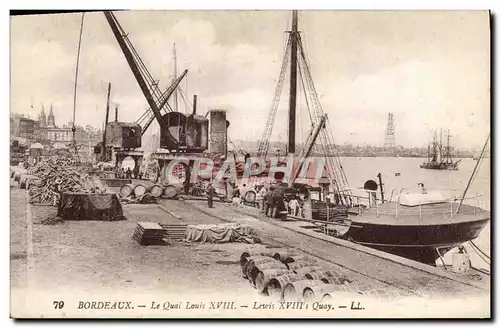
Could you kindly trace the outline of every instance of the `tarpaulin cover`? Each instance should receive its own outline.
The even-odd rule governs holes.
[[[442,203],[447,201],[446,197],[439,191],[431,191],[424,193],[411,193],[401,194],[399,198],[399,204],[407,206],[415,206],[429,204]]]
[[[123,215],[123,210],[116,194],[106,194],[100,193],[96,194],[84,193],[71,193],[63,193],[58,210],[58,216],[66,220],[84,220],[113,221],[123,220],[127,219]]]
[[[212,243],[219,243],[240,242],[253,244],[254,243],[260,243],[261,241],[254,230],[249,225],[231,224],[220,224],[216,225],[191,225],[187,226],[186,235],[186,240],[191,242]]]
[[[139,196],[135,196],[121,197],[120,199],[121,203],[126,204],[145,204],[158,203],[158,198],[157,198],[153,196],[149,193],[145,193],[145,194]]]

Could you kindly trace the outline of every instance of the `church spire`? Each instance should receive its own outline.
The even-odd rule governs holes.
[[[55,127],[55,116],[54,116],[52,103],[51,102],[50,108],[50,112],[48,116],[47,122],[47,126],[50,127]]]
[[[39,125],[42,127],[46,127],[47,123],[46,114],[45,116],[44,106],[42,102],[41,114],[40,112],[39,121]]]

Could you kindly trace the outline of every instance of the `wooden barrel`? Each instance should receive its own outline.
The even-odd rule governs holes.
[[[291,270],[293,271],[296,269],[304,267],[312,266],[316,266],[317,264],[317,262],[312,260],[311,261],[297,262],[292,262],[286,263],[287,267]]]
[[[302,294],[302,298],[306,301],[320,301],[326,299],[331,299],[338,296],[343,295],[349,295],[350,293],[345,290],[342,286],[325,284],[315,284],[317,285],[305,287]]]
[[[253,256],[247,257],[243,259],[240,259],[240,263],[243,277],[247,278],[247,269],[250,264],[253,263],[257,262],[258,264],[263,263],[274,261],[274,259],[270,257],[266,256],[262,256],[258,255],[259,256]]]
[[[275,259],[282,262],[283,263],[285,263],[285,260],[290,257],[294,256],[298,256],[299,254],[297,251],[293,250],[283,250],[275,253],[274,256]]]
[[[139,197],[144,195],[145,194],[150,191],[150,186],[144,183],[138,183],[133,187],[133,191],[135,195],[135,196]]]
[[[247,203],[254,203],[256,199],[256,192],[252,190],[250,190],[246,192],[244,196],[244,201]]]
[[[164,189],[164,196],[168,199],[172,199],[176,197],[179,193],[179,189],[174,185],[167,185]]]
[[[242,269],[246,263],[247,262],[249,257],[254,256],[258,256],[273,257],[274,253],[274,252],[270,250],[268,251],[259,252],[251,251],[246,251],[241,254],[240,259],[240,265]]]
[[[252,284],[252,285],[256,286],[256,279],[259,273],[260,272],[267,269],[279,269],[283,270],[288,271],[285,265],[282,263],[273,259],[273,262],[268,262],[260,264],[254,264],[247,272],[247,276]]]
[[[258,252],[257,252],[245,251],[247,252],[243,252],[240,257],[240,266],[243,271],[243,268],[246,264],[248,262],[248,258],[252,256],[258,256],[262,255]]]
[[[324,285],[323,281],[317,280],[308,280],[306,279],[288,283],[285,287],[283,294],[283,297],[285,301],[296,300],[300,300],[302,299],[305,288],[314,286],[319,285]]]
[[[249,260],[245,267],[246,272],[246,276],[250,281],[253,285],[253,282],[258,271],[254,272],[254,267],[268,263],[271,263],[270,267],[267,268],[281,268],[279,267],[273,267],[275,262],[276,263],[281,263],[277,261],[270,257],[264,257],[260,259],[250,260]]]
[[[349,283],[350,281],[348,278],[336,275],[330,271],[329,270],[323,278],[320,278],[324,283],[329,284],[341,285],[345,283]]]
[[[314,280],[321,280],[324,278],[332,277],[330,276],[331,272],[322,270],[315,270],[304,274],[307,279]],[[299,268],[298,270],[300,270]]]
[[[257,290],[262,293],[267,293],[267,285],[272,278],[277,277],[282,275],[293,274],[293,272],[286,269],[264,269],[258,273],[254,284]]]
[[[151,188],[150,192],[152,196],[158,198],[162,196],[164,191],[164,189],[162,185],[158,184],[154,184]]]
[[[306,266],[304,267],[297,268],[293,270],[291,271],[293,271],[297,274],[301,275],[307,278],[306,274],[309,274],[315,272],[324,270],[321,267],[317,266]]]
[[[271,278],[265,287],[269,296],[276,300],[283,300],[283,294],[286,284],[296,281],[304,280],[304,277],[299,275],[293,274],[289,274],[287,275],[282,275]]]
[[[123,185],[120,189],[120,195],[123,197],[128,197],[132,195],[133,193],[133,185],[131,184],[126,184],[128,185]]]
[[[286,264],[288,263],[299,262],[309,262],[313,261],[312,259],[304,255],[295,254],[291,254],[282,259],[282,262]]]

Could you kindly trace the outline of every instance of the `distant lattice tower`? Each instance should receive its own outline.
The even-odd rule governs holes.
[[[385,136],[384,144],[384,148],[389,149],[391,149],[395,147],[395,133],[394,118],[393,113],[388,113],[388,121]]]

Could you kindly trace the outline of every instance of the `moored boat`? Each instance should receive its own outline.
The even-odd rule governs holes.
[[[424,263],[434,265],[437,259],[453,248],[478,237],[480,233],[490,220],[490,212],[475,206],[460,204],[453,199],[445,199],[423,200],[418,193],[403,195],[417,200],[413,202],[404,201],[386,202],[372,207],[358,215],[351,216],[352,226],[342,237],[363,245],[374,248]]]

